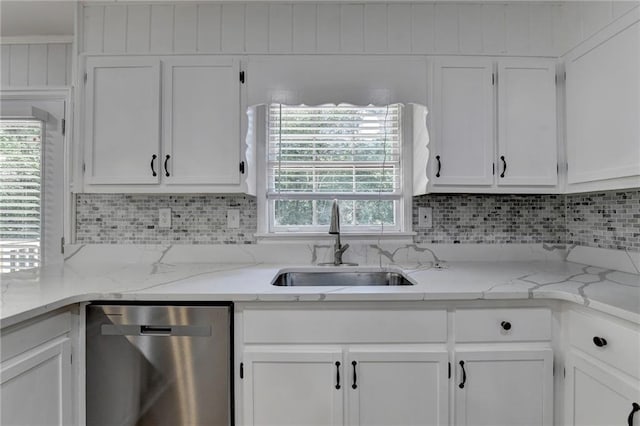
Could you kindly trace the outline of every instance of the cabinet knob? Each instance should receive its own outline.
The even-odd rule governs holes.
[[[605,338],[597,336],[596,335],[593,339],[594,344],[598,347],[603,347],[607,345],[607,341]]]
[[[502,326],[503,330],[508,331],[510,330],[512,326],[510,322],[508,321],[502,321],[501,324],[501,328]]]

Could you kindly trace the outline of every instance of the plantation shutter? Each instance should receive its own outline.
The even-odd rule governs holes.
[[[271,199],[398,199],[402,198],[401,153],[401,122],[402,106],[398,104],[383,106],[325,105],[309,107],[273,104],[268,107],[268,170],[267,197]]]
[[[40,246],[42,221],[41,215],[42,207],[41,199],[42,187],[42,123],[37,120],[4,120],[0,121],[0,265],[2,273],[40,266],[41,250]]]

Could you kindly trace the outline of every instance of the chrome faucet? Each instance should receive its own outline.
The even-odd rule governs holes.
[[[349,244],[341,245],[340,234],[340,214],[339,210],[338,201],[334,200],[332,205],[330,225],[329,234],[336,236],[336,240],[334,246],[334,259],[333,264],[334,266],[345,265],[350,265],[355,266],[358,264],[348,263],[344,263],[342,260],[343,253],[349,248]]]

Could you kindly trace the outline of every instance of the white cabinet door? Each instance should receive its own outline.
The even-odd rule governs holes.
[[[179,57],[163,60],[163,149],[162,163],[163,183],[167,185],[195,185],[240,184],[240,154],[239,119],[240,110],[239,65],[236,60],[211,57]]]
[[[484,185],[488,186],[493,184],[494,118],[494,104],[492,80],[492,72],[493,66],[491,60],[458,58],[440,60],[435,64],[434,77],[434,106],[433,110],[434,124],[434,143],[435,147],[432,158],[431,176],[433,185]]]
[[[565,424],[579,426],[600,426],[625,425],[640,426],[640,413],[633,404],[640,404],[640,382],[633,380],[624,380],[618,375],[607,372],[574,353],[570,353],[567,359],[565,384]]]
[[[399,351],[377,352],[349,350],[345,369],[345,391],[347,395],[349,424],[366,426],[379,425],[448,425],[448,355],[447,351],[437,352],[403,352]]]
[[[71,409],[72,405],[71,370],[71,346],[70,341],[67,337],[63,337],[35,348],[23,354],[17,356],[3,363],[0,369],[0,389],[1,409],[0,423],[4,425],[68,425],[72,423]]]
[[[553,425],[553,362],[552,349],[515,351],[509,350],[481,351],[457,351],[455,366],[455,424],[470,426],[512,426]]]
[[[570,53],[566,59],[566,92],[568,179],[569,188],[575,184],[619,178],[635,178],[627,182],[635,188],[640,180],[640,103],[640,20],[640,11],[636,9]],[[605,187],[605,182],[600,186],[592,189],[613,189],[630,186],[610,185]]]
[[[555,69],[555,60],[502,60],[498,62],[498,149],[496,163],[497,185],[514,185],[529,186],[557,184],[556,100]]]
[[[85,150],[85,180],[87,184],[157,184],[160,179],[160,61],[154,58],[104,57],[92,57],[87,59]]]
[[[243,386],[244,400],[244,421],[246,425],[267,425],[280,426],[289,425],[322,426],[343,424],[343,406],[344,370],[341,350],[319,350],[311,352],[290,351],[272,352],[245,352],[243,361],[245,365]]]

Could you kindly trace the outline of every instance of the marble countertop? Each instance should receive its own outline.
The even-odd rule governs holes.
[[[401,249],[385,250],[371,244],[363,256],[367,266],[340,267],[340,269],[370,270],[382,268],[404,272],[416,285],[387,287],[277,287],[270,284],[281,270],[318,270],[314,264],[321,260],[315,246],[308,251],[312,256],[311,263],[305,263],[290,255],[292,263],[277,262],[268,257],[269,248],[264,249],[264,254],[243,251],[244,255],[233,255],[234,262],[222,255],[210,252],[203,256],[181,253],[170,253],[172,246],[163,246],[100,249],[101,255],[77,256],[72,252],[65,264],[4,275],[2,279],[0,326],[5,327],[49,311],[74,303],[97,300],[134,301],[138,300],[157,301],[380,301],[549,299],[573,302],[640,324],[640,275],[599,266],[594,266],[564,260],[561,256],[512,256],[506,259],[473,261],[435,254],[432,250],[415,247],[407,252],[420,254],[423,258],[401,253]]]

